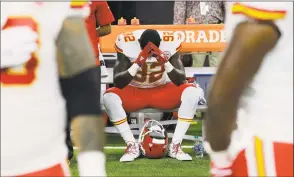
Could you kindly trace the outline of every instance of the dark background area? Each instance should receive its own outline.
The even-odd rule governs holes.
[[[175,1],[108,1],[109,6],[116,20],[113,24],[113,25],[117,24],[117,20],[122,17],[127,20],[127,24],[130,24],[131,19],[135,17],[139,19],[140,20],[140,24],[144,25],[153,24],[173,24],[174,2]]]

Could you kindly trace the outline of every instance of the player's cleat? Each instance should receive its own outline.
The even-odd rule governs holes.
[[[121,157],[120,162],[129,162],[133,161],[140,156],[140,154],[139,145],[137,143],[133,142],[128,142],[127,145],[127,147],[125,151],[125,154]]]
[[[192,159],[192,157],[188,154],[182,151],[180,143],[175,143],[177,144],[171,143],[169,146],[169,152],[168,154],[169,156],[178,160],[185,161],[191,161]]]

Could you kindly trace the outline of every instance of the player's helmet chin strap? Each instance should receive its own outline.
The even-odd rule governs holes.
[[[139,135],[139,140],[140,144],[142,142],[144,137],[148,134],[154,131],[158,131],[153,124],[154,123],[159,126],[160,126],[162,135],[165,136],[165,130],[164,128],[158,121],[154,120],[150,120],[146,122],[141,130],[141,133]],[[150,125],[150,127],[148,131],[143,134],[144,131],[147,126],[148,128],[149,123]]]

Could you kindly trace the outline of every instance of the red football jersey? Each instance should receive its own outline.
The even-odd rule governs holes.
[[[94,50],[97,57],[99,56],[98,44],[99,42],[99,36],[97,36],[96,30],[96,26],[102,26],[110,24],[115,20],[111,11],[110,10],[108,5],[106,1],[91,1],[89,2],[91,11],[89,16],[86,20],[86,23],[88,31]]]

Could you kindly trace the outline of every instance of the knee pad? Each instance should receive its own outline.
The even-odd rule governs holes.
[[[199,99],[204,95],[203,92],[203,90],[199,87],[187,87],[183,92],[181,97],[181,101],[184,102],[188,102],[192,104],[197,103],[198,103]]]
[[[122,104],[121,98],[116,94],[114,93],[105,93],[103,96],[103,102],[105,107],[109,107],[115,104]]]
[[[198,106],[198,103],[202,94],[202,90],[196,87],[187,87],[183,92],[181,98],[181,105],[178,112],[179,116],[179,118],[191,119],[193,118],[195,113]]]
[[[103,95],[104,106],[109,117],[112,122],[116,122],[126,118],[127,116],[123,108],[122,101],[121,99],[117,94],[113,93],[107,93]]]

